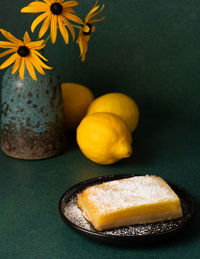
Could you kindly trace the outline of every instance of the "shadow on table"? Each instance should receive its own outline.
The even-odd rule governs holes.
[[[76,136],[76,131],[69,131],[71,132],[66,132],[66,137],[67,141],[65,142],[67,142],[66,146],[67,144],[66,151],[64,152],[68,152],[72,150],[72,149],[76,149],[78,146],[77,147]]]

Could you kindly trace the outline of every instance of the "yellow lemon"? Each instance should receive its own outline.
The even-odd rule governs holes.
[[[131,133],[135,130],[138,124],[139,118],[139,110],[137,105],[133,99],[126,95],[121,93],[108,93],[97,98],[92,102],[88,109],[87,115],[88,114],[92,114],[98,112],[109,112],[113,113],[117,115],[124,121],[128,128]]]
[[[132,151],[131,142],[132,144],[132,138],[130,133],[122,119],[118,116],[111,113],[106,113],[101,112],[88,115],[83,119],[77,128],[77,142],[81,150],[85,156],[94,162],[101,164],[111,164],[123,158],[127,158],[131,155]]]
[[[64,112],[67,130],[75,130],[78,125],[82,119],[85,115],[90,104],[94,98],[93,93],[86,87],[79,84],[73,83],[62,83],[61,85],[62,93],[64,108]]]

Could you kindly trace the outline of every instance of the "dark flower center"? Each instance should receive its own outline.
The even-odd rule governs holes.
[[[92,26],[90,23],[86,23],[83,27],[83,34],[86,35],[90,35],[91,34]],[[87,31],[84,30],[87,28]]]
[[[21,57],[25,57],[28,56],[30,51],[29,50],[26,46],[20,46],[17,51],[17,52]]]
[[[62,13],[63,9],[62,5],[58,3],[53,3],[50,8],[51,12],[56,15],[60,15]]]

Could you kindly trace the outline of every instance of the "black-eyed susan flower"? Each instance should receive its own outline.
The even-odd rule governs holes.
[[[25,65],[33,80],[37,80],[35,69],[41,74],[44,75],[45,73],[43,69],[43,68],[48,69],[53,69],[44,63],[43,63],[41,59],[48,61],[44,56],[40,54],[37,50],[44,48],[45,44],[44,45],[44,40],[35,41],[31,41],[28,32],[25,32],[23,39],[23,41],[20,40],[15,37],[10,33],[2,29],[0,29],[0,31],[8,41],[0,41],[0,47],[8,49],[0,54],[0,58],[5,56],[9,54],[12,54],[7,60],[0,65],[0,69],[3,69],[9,66],[14,63],[12,70],[12,74],[16,73],[19,68],[19,75],[22,80],[24,79],[24,75]]]
[[[100,7],[98,4],[98,0],[97,0],[95,4],[88,14],[86,16],[83,22],[82,23],[82,27],[79,31],[79,35],[77,41],[78,45],[79,44],[81,59],[84,63],[85,59],[85,57],[88,47],[88,41],[90,40],[90,36],[95,30],[95,26],[91,25],[104,19],[104,17],[97,19],[92,19],[97,15],[103,10],[104,6],[103,4],[101,8]]]
[[[41,38],[47,31],[50,26],[51,32],[51,43],[55,43],[57,36],[57,27],[59,26],[60,31],[66,44],[69,42],[69,37],[68,30],[70,31],[73,39],[75,38],[75,32],[73,27],[69,20],[78,23],[82,23],[81,19],[77,16],[76,17],[75,12],[72,7],[74,7],[78,5],[78,1],[50,0],[44,0],[40,1],[34,1],[32,2],[27,6],[21,9],[22,14],[23,13],[43,13],[37,17],[33,22],[31,28],[31,29],[33,33],[38,24],[40,24],[43,20],[43,23],[40,29],[39,34],[39,38]]]

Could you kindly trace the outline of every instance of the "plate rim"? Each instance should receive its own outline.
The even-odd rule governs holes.
[[[79,233],[83,235],[94,239],[95,238],[99,240],[106,241],[103,239],[107,239],[107,241],[133,241],[142,241],[143,239],[156,238],[160,238],[165,237],[177,232],[183,228],[187,224],[191,221],[195,214],[196,210],[196,203],[194,197],[183,187],[162,177],[170,186],[171,188],[175,187],[184,193],[189,199],[191,204],[192,203],[190,216],[185,219],[182,224],[175,228],[169,229],[166,231],[153,234],[148,233],[144,235],[122,236],[118,235],[111,235],[104,233],[100,231],[94,232],[90,230],[86,229],[75,224],[67,218],[64,214],[62,210],[62,204],[64,197],[68,194],[70,198],[74,194],[79,193],[75,191],[78,187],[79,189],[83,188],[83,189],[96,184],[95,182],[98,181],[106,182],[114,180],[123,179],[131,177],[140,176],[146,176],[141,174],[112,174],[110,175],[105,175],[87,179],[80,182],[72,186],[63,193],[59,199],[58,208],[60,215],[64,222],[74,230]]]

